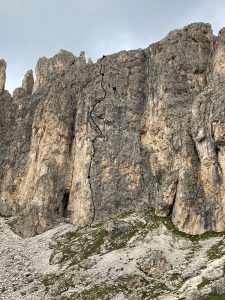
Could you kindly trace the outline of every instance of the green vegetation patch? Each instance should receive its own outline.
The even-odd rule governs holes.
[[[210,280],[204,277],[203,276],[201,283],[200,282],[197,286],[198,289],[200,289],[204,287],[209,284],[210,284]]]
[[[71,266],[78,263],[92,255],[100,253],[100,249],[105,240],[106,235],[107,237],[107,232],[104,228],[98,227],[91,230],[90,232],[86,233],[86,229],[82,229],[76,232],[70,232],[65,235],[62,241],[59,241],[57,245],[57,249],[55,250],[51,259],[52,261],[53,256],[59,252],[62,252],[63,256],[62,263],[68,262],[69,260]]]
[[[154,229],[158,228],[161,224],[164,224],[170,232],[171,232],[175,235],[187,239],[191,240],[192,242],[196,242],[207,239],[213,237],[224,237],[225,233],[225,232],[219,232],[209,231],[202,234],[193,235],[183,232],[179,231],[177,227],[172,223],[172,219],[170,216],[166,217],[162,217],[155,215],[154,210],[150,209],[144,212],[144,218],[148,223],[148,224],[147,228]]]
[[[143,277],[140,275],[135,274],[131,275],[123,276],[117,278],[112,284],[107,282],[92,286],[91,288],[85,290],[79,294],[74,295],[70,295],[69,297],[62,296],[59,300],[70,300],[74,299],[79,300],[94,300],[98,299],[111,300],[116,294],[123,293],[124,295],[128,295],[132,292],[135,295],[137,295],[138,299],[151,300],[161,295],[165,295],[169,291],[166,285],[163,283],[156,282],[151,284]]]
[[[181,277],[181,273],[173,273],[170,278],[171,281],[179,280]]]
[[[62,264],[69,262],[69,266],[77,264],[82,261],[93,255],[100,254],[104,247],[104,253],[126,247],[127,244],[132,237],[136,234],[138,230],[138,226],[133,226],[125,222],[121,224],[114,226],[111,231],[106,230],[103,226],[98,226],[91,228],[83,228],[75,232],[69,232],[65,235],[59,238],[57,244],[50,260],[52,262],[55,255],[60,252],[64,255],[61,261]]]
[[[91,228],[82,228],[75,232],[69,232],[65,235],[59,238],[57,245],[53,253],[51,260],[56,254],[60,252],[63,254],[62,263],[66,263],[69,262],[69,265],[77,264],[82,261],[93,255],[102,253],[102,249],[104,249],[104,253],[123,248],[125,248],[131,239],[135,236],[139,239],[141,239],[151,231],[158,228],[163,223],[168,229],[171,232],[176,236],[180,236],[192,241],[193,245],[189,254],[188,255],[188,259],[190,259],[194,256],[195,252],[199,247],[199,241],[212,236],[222,236],[224,233],[214,233],[208,232],[204,234],[193,236],[179,231],[173,224],[171,218],[167,217],[168,218],[156,216],[153,210],[149,209],[137,215],[130,212],[124,213],[116,219],[114,221],[114,226],[110,230],[106,230],[103,225],[96,226]],[[221,242],[211,248],[207,253],[209,258],[212,259],[220,257],[225,253],[221,249],[223,241]]]
[[[193,241],[191,246],[190,249],[190,250],[187,256],[186,257],[187,260],[190,261],[195,257],[195,253],[199,250],[200,246],[199,244],[199,240],[195,240],[197,241]]]
[[[64,278],[64,274],[58,275],[53,274],[49,274],[43,277],[45,278],[42,279],[42,283],[45,287],[45,291],[48,292],[50,292],[51,295],[57,296],[66,291],[70,288],[75,286],[72,280],[72,278]]]
[[[122,248],[126,247],[131,238],[138,232],[138,228],[135,228],[131,226],[132,227],[125,228],[121,227],[120,229],[119,227],[117,232],[116,230],[111,232],[110,231],[108,238],[107,237],[106,249],[108,252]]]
[[[61,264],[67,264],[68,267],[75,265],[78,271],[83,265],[83,268],[90,268],[89,264],[78,264],[94,255],[105,253],[115,250],[124,248],[128,246],[131,239],[141,239],[153,230],[159,228],[163,223],[169,231],[175,235],[192,241],[192,246],[188,255],[189,259],[193,257],[195,252],[199,247],[199,242],[210,237],[223,236],[224,233],[207,232],[205,234],[193,236],[179,231],[173,224],[171,218],[167,217],[157,217],[152,209],[137,214],[130,212],[123,214],[113,221],[113,225],[109,228],[102,225],[95,226],[90,228],[82,228],[75,232],[69,232],[56,238],[57,244],[53,253],[52,258],[58,253],[62,253]],[[147,279],[140,278],[140,275],[130,275],[132,276],[120,277],[109,283],[104,283],[94,286],[86,286],[87,289],[73,299],[78,299],[90,300],[100,298],[108,299],[120,292],[126,292],[134,286],[138,289],[133,291],[146,300],[163,295],[169,291],[167,287],[164,283],[156,282],[143,282]],[[62,273],[60,276],[50,275],[46,276],[43,280],[46,290],[55,291],[55,295],[60,295],[65,291],[74,286],[73,279],[66,279]],[[220,257],[225,254],[222,248],[224,242],[220,241],[209,249],[207,253],[209,259],[214,259]],[[180,280],[180,273],[171,274],[171,281]],[[200,289],[209,283],[208,279],[204,278],[198,287]],[[225,299],[223,298],[207,298],[208,300],[213,299]]]
[[[205,298],[203,299],[206,300],[225,300],[225,294],[220,294],[222,295],[212,295],[208,296]]]
[[[128,275],[119,277],[112,283],[105,282],[98,285],[95,285],[87,289],[80,293],[75,295],[71,295],[68,297],[63,297],[59,300],[69,300],[73,299],[80,300],[93,300],[100,299],[109,300],[117,294],[121,292],[127,294],[131,291],[135,291],[137,289],[144,287],[149,283],[146,279],[139,275],[134,274],[132,275]]]
[[[210,260],[212,260],[220,258],[224,255],[225,255],[225,252],[224,241],[222,240],[220,241],[214,245],[207,251],[207,255]]]
[[[153,299],[152,297],[156,298],[157,297],[161,295],[165,295],[169,290],[165,284],[163,283],[156,283],[151,286],[145,289],[141,292],[141,299],[146,300],[151,300]]]
[[[73,294],[71,290],[69,297],[62,294],[70,289],[68,288],[75,288],[74,284],[69,277],[69,279],[62,276],[48,275],[44,278],[42,282],[46,286],[46,291],[52,296],[62,296],[58,299],[63,300],[94,300],[98,299],[105,300],[110,300],[118,294],[123,293],[124,295],[128,295],[132,293],[138,297],[138,299],[148,300],[152,300],[161,295],[165,295],[169,290],[164,283],[156,282],[150,282],[145,278],[139,274],[132,274],[130,275],[121,276],[117,278],[112,282],[102,282],[98,284],[87,286],[85,290],[78,294],[77,292]]]

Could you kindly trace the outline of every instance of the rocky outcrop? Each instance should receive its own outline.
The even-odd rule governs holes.
[[[33,76],[33,72],[34,71],[30,70],[25,74],[23,81],[22,82],[22,87],[27,95],[31,95],[33,90],[34,80]]]
[[[54,58],[40,58],[36,68],[36,77],[33,89],[30,80],[23,83],[24,96],[19,90],[6,102],[3,95],[0,100],[7,109],[0,114],[2,138],[0,146],[0,158],[1,172],[0,192],[1,214],[17,216],[15,223],[16,231],[27,236],[33,235],[43,231],[61,218],[68,218],[72,224],[90,225],[115,216],[129,210],[139,210],[145,208],[154,208],[157,215],[164,216],[171,216],[174,224],[181,230],[195,235],[209,230],[220,231],[225,230],[225,193],[223,173],[225,172],[224,97],[225,80],[224,75],[225,62],[224,57],[224,29],[217,37],[213,36],[210,24],[196,23],[170,33],[165,39],[142,50],[124,51],[108,56],[103,56],[97,63],[87,62],[83,52],[77,57],[62,49]]]
[[[3,59],[1,60],[0,61],[0,94],[2,94],[4,90],[5,86],[6,76],[6,63]]]

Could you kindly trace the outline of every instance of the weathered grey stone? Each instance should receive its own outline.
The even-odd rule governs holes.
[[[13,97],[15,98],[19,98],[17,99],[24,97],[26,93],[24,89],[25,88],[16,88],[13,92]]]
[[[220,32],[218,37],[213,36],[210,24],[196,23],[170,33],[165,39],[142,50],[124,51],[108,56],[104,56],[95,64],[87,63],[83,51],[78,58],[69,52],[62,50],[51,59],[41,58],[38,62],[32,96],[27,97],[31,90],[23,97],[14,96],[7,104],[7,109],[0,114],[2,139],[0,146],[0,213],[16,215],[15,227],[19,233],[28,236],[39,233],[48,228],[61,218],[69,218],[73,224],[91,225],[130,210],[139,210],[146,207],[153,207],[157,214],[163,216],[171,215],[174,223],[180,230],[193,234],[201,233],[210,230],[221,231],[225,230],[225,191],[223,175],[225,171],[225,137],[224,108],[225,72],[224,29]],[[3,95],[0,102],[5,102]]]
[[[0,233],[0,260],[1,264],[0,281],[1,300],[8,300],[37,300],[41,299],[52,300],[65,298],[70,299],[87,299],[112,300],[124,299],[135,300],[144,299],[173,300],[188,299],[192,300],[203,299],[221,294],[221,300],[225,295],[224,265],[225,261],[225,239],[224,235],[210,236],[196,240],[175,231],[166,221],[164,226],[154,215],[139,212],[113,219],[117,227],[113,229],[110,221],[98,226],[78,228],[65,223],[34,237],[22,239],[12,231],[7,221],[0,217],[0,225],[2,229]],[[117,293],[124,294],[123,298],[119,297]],[[133,231],[126,230],[133,226]],[[182,249],[179,244],[183,244]]]
[[[22,87],[25,91],[26,95],[31,95],[33,90],[34,80],[33,76],[33,72],[34,71],[30,70],[25,74],[23,81],[22,82]]]
[[[6,76],[6,64],[5,60],[1,59],[0,62],[0,94],[2,94],[4,90],[5,86]]]

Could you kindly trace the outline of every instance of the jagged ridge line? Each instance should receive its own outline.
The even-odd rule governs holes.
[[[102,60],[106,57],[104,56],[103,56],[100,61],[101,64],[99,74],[102,76],[101,81],[101,88],[102,88],[104,92],[104,96],[100,99],[96,101],[96,102],[93,106],[90,112],[90,118],[93,123],[99,132],[99,134],[94,137],[91,142],[92,142],[92,151],[91,158],[88,171],[88,177],[89,185],[91,193],[91,199],[93,211],[93,214],[92,219],[89,225],[91,227],[94,221],[95,217],[96,209],[94,199],[93,192],[90,175],[92,166],[92,163],[96,152],[95,145],[96,140],[101,136],[103,136],[103,132],[102,131],[96,122],[95,122],[93,114],[96,106],[104,100],[106,96],[106,91],[103,85],[103,81],[104,75],[102,72],[103,65],[102,64]]]

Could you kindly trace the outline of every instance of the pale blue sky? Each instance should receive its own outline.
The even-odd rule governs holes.
[[[34,69],[38,58],[42,56],[51,57],[61,49],[69,50],[77,56],[83,49],[86,53],[86,58],[91,57],[94,61],[103,55],[116,52],[125,49],[143,48],[161,39],[170,31],[184,26],[192,22],[211,22],[215,35],[225,24],[225,0],[219,0],[98,0],[0,0],[0,23],[1,33],[0,58],[4,58],[8,62],[6,87],[11,91],[21,84],[21,80],[28,69]]]

